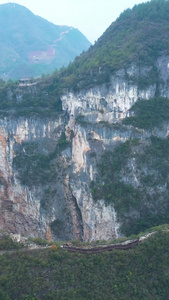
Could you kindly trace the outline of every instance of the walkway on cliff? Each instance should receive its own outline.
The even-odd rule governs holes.
[[[103,245],[98,247],[78,247],[67,244],[63,244],[61,247],[61,248],[70,252],[75,252],[87,254],[101,253],[103,252],[115,250],[126,250],[134,247],[156,233],[156,231],[151,232],[137,239],[131,240],[127,240],[124,242],[107,245]],[[36,244],[31,247],[23,248],[12,250],[0,250],[0,255],[7,254],[12,254],[22,252],[27,252],[35,250],[41,250],[52,249],[52,246],[47,245],[45,246],[41,246]]]

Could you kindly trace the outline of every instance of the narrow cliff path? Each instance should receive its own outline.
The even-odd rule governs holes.
[[[74,252],[88,254],[100,253],[108,251],[117,250],[125,250],[130,249],[136,246],[147,239],[151,236],[157,233],[156,231],[149,233],[137,239],[133,240],[127,240],[124,242],[107,245],[103,245],[98,247],[87,248],[71,246],[67,244],[62,245],[61,248],[70,252]],[[12,254],[22,252],[29,252],[35,250],[41,250],[52,249],[52,246],[40,246],[36,245],[36,247],[24,248],[13,250],[0,250],[0,255],[7,254]],[[169,231],[169,230],[163,230],[165,231]]]

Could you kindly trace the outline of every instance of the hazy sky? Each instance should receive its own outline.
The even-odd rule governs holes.
[[[0,0],[0,4],[8,3],[13,2],[20,4],[30,9],[33,13],[42,17],[55,24],[60,25],[65,25],[72,26],[79,29],[92,43],[97,40],[112,22],[127,8],[132,8],[136,4],[147,2],[147,0],[29,0],[7,1]]]

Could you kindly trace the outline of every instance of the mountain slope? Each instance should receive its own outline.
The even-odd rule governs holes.
[[[84,50],[88,49],[90,45],[89,41],[76,29],[66,26],[57,26],[38,16],[36,16],[26,8],[20,5],[12,3],[0,5],[0,38],[1,52],[0,75],[2,78],[3,73],[7,74],[7,78],[17,78],[21,76],[35,76],[40,75],[44,72],[49,72],[64,65],[66,65]]]
[[[155,63],[158,57],[165,53],[166,55],[169,54],[169,21],[168,17],[169,11],[169,1],[161,0],[152,0],[152,1],[134,6],[134,8],[124,11],[116,21],[112,23],[102,36],[97,41],[94,46],[91,46],[89,50],[78,57],[75,60],[67,70],[65,76],[68,76],[69,80],[69,86],[73,87],[76,91],[79,88],[89,87],[95,85],[109,81],[109,75],[122,68],[126,69],[132,64],[136,64],[139,66],[149,66],[154,67],[149,76],[151,81],[155,81],[157,78]]]

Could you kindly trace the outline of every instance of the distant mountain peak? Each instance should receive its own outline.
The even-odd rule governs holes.
[[[72,27],[56,25],[40,17],[35,15],[27,8],[19,4],[10,2],[10,3],[0,5],[0,53],[1,57],[0,66],[0,77],[6,80],[10,78],[15,79],[26,76],[34,77],[41,76],[42,73],[49,73],[56,69],[58,69],[69,64],[73,59],[83,51],[89,49],[90,43],[84,35]]]

